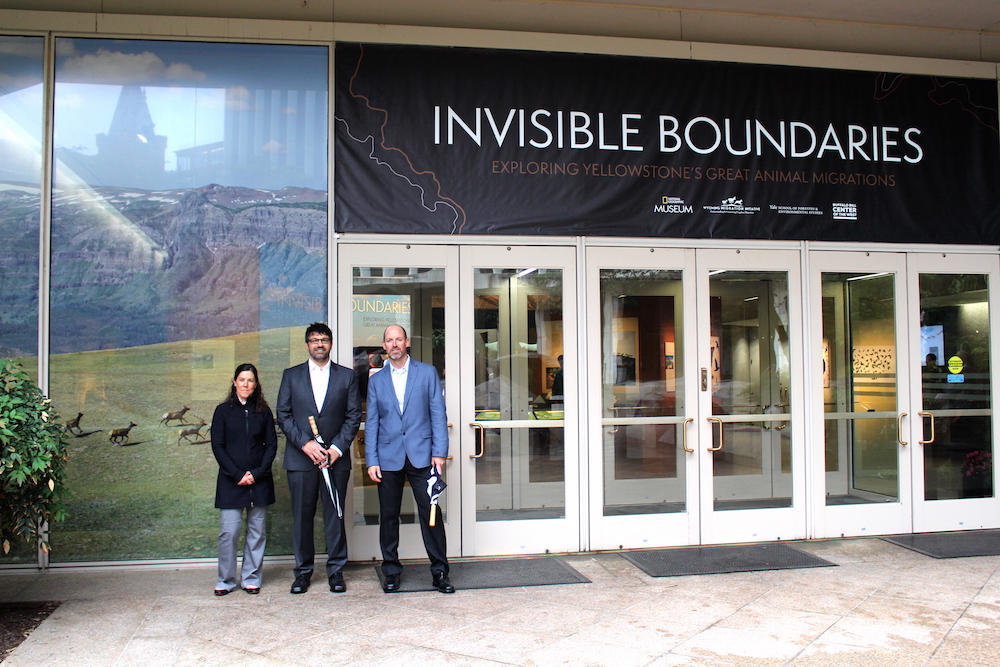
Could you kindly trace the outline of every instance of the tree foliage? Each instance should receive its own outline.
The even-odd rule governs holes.
[[[38,531],[45,521],[62,521],[66,512],[63,500],[67,441],[64,429],[50,405],[50,401],[17,363],[9,360],[0,360],[0,535],[4,553],[8,553],[12,544],[22,540],[29,543],[39,539],[41,548],[48,551],[48,543]]]

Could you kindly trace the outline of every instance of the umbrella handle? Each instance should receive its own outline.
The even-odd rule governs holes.
[[[434,527],[436,524],[436,515],[437,505],[433,503],[430,507],[430,511],[429,526]]]

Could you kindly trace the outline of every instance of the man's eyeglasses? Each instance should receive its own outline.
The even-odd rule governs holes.
[[[307,340],[307,344],[316,344],[320,343],[327,344],[332,343],[331,338],[327,337],[323,337],[319,338],[311,338]]]

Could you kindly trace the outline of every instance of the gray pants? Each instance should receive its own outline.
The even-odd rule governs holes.
[[[242,578],[241,587],[246,588],[260,588],[263,557],[266,543],[265,525],[268,506],[254,506],[246,508],[246,522],[247,526],[242,563]],[[220,531],[218,541],[219,557],[217,590],[234,590],[237,586],[237,546],[243,522],[243,509],[220,509]]]

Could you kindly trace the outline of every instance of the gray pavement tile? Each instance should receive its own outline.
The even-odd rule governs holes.
[[[935,654],[937,658],[972,662],[997,664],[1000,654],[1000,605],[992,604],[972,604],[965,611],[942,642],[940,648]]]
[[[643,667],[661,654],[649,650],[649,647],[637,642],[628,646],[606,644],[589,638],[575,635],[561,639],[530,653],[523,663],[525,665],[550,667],[565,666],[569,667],[614,665],[616,667]]]
[[[751,629],[724,627],[720,625],[710,627],[679,645],[672,653],[721,661],[728,661],[743,665],[777,666],[783,665],[796,656],[808,645],[809,641],[781,636],[770,627],[765,633],[758,629]]]
[[[412,647],[407,642],[399,640],[392,634],[381,637],[371,637],[355,633],[344,628],[339,630],[333,630],[298,641],[288,642],[266,653],[268,657],[282,660],[295,665],[315,665],[324,667],[342,665],[365,665],[384,660],[397,660],[396,665],[405,664],[397,657]],[[354,630],[354,623],[346,624]]]
[[[576,632],[579,628],[589,626],[601,620],[607,613],[582,606],[540,601],[533,601],[528,604],[498,614],[482,622],[496,628],[523,630],[550,635],[567,636]]]
[[[372,667],[398,667],[403,664],[409,667],[501,667],[511,664],[496,661],[421,647],[408,647],[386,658],[365,662]]]
[[[219,644],[195,637],[188,637],[179,641],[180,647],[174,667],[299,667],[307,663],[287,661],[275,656],[263,655],[244,650],[224,644]],[[119,662],[123,667],[129,663]]]
[[[219,599],[212,595],[214,564],[177,568],[144,566],[0,573],[2,600],[65,601],[4,663],[4,667],[171,665],[281,667],[293,665],[472,665],[647,665],[651,667],[749,665],[979,667],[996,664],[1000,640],[1000,557],[936,560],[876,539],[847,539],[798,543],[794,546],[836,563],[839,567],[664,578],[651,578],[616,553],[574,554],[564,558],[593,583],[435,593],[383,595],[370,563],[349,565],[347,594],[330,594],[321,575],[306,595],[290,595],[291,565],[285,561],[266,565],[263,592],[255,597],[236,592]]]
[[[885,650],[866,648],[852,645],[818,642],[811,645],[788,664],[793,667],[913,667],[927,665],[931,655],[926,652],[909,652],[901,650]],[[971,665],[966,667],[976,667]]]
[[[481,622],[474,627],[440,633],[422,644],[425,648],[438,650],[445,653],[518,665],[524,664],[531,653],[561,639],[559,635],[550,635],[507,627],[495,627],[486,622]]]

